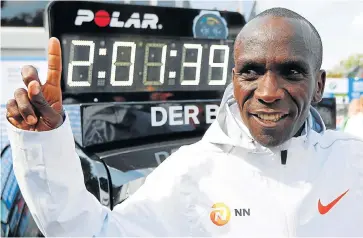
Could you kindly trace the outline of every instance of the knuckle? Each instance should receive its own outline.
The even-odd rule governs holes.
[[[32,65],[25,65],[24,67],[23,65],[22,72],[21,70],[23,76],[27,76],[27,75],[35,73],[37,74],[37,69]]]
[[[33,80],[37,80],[38,76],[38,73],[36,68],[30,65],[28,65],[28,67],[27,65],[25,69],[24,67],[22,72],[23,80],[26,84],[27,84],[31,82]]]
[[[42,107],[47,106],[48,106],[48,104],[46,100],[45,99],[42,94],[41,94],[37,95],[38,96],[32,98],[32,102],[36,103],[37,105]]]
[[[49,107],[48,103],[46,101],[42,100],[38,103],[39,108],[45,108]]]
[[[45,122],[48,126],[52,128],[56,128],[60,126],[61,124],[62,126],[63,121],[63,117],[59,114],[55,114],[50,117],[44,118]]]
[[[44,110],[49,108],[51,106],[48,103],[43,97],[39,96],[38,98],[37,96],[35,100],[35,97],[32,101],[32,102],[38,110]]]
[[[22,122],[14,118],[9,117],[11,118],[8,118],[8,121],[14,126],[21,129],[20,125],[21,123]]]
[[[18,108],[21,113],[26,114],[30,112],[31,110],[29,103],[28,105],[19,105]]]
[[[63,121],[63,117],[59,115],[58,114],[58,118],[57,116],[54,126],[55,124],[55,128],[57,128],[62,125]]]
[[[48,69],[57,70],[59,70],[60,69],[62,65],[61,64],[61,57],[58,55],[54,54],[50,54],[49,53],[48,58],[49,56]]]
[[[7,117],[11,117],[16,118],[20,116],[20,114],[17,103],[16,102],[14,99],[12,99],[8,101],[6,105],[7,112],[6,115]]]
[[[14,97],[17,98],[22,97],[22,96],[27,94],[27,91],[23,88],[20,88],[16,89],[14,93]]]
[[[33,72],[37,73],[37,69],[32,65],[28,65],[29,69]]]
[[[16,106],[16,100],[15,99],[11,99],[7,101],[6,108],[8,109],[13,107]]]

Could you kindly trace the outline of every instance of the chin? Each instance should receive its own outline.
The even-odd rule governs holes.
[[[252,135],[255,140],[260,144],[265,147],[269,148],[276,147],[283,144],[286,140],[286,139],[282,137],[278,137],[271,135],[264,134],[261,134],[257,135]]]
[[[267,122],[261,122],[253,117],[249,117],[248,124],[247,124],[250,129],[250,132],[252,136],[258,143],[267,148],[279,146],[291,138],[291,133],[293,121],[289,116],[284,119],[277,122],[265,123]]]

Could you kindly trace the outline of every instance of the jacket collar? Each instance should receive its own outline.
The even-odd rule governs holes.
[[[322,119],[317,111],[311,106],[309,115],[305,122],[305,127],[301,135],[297,137],[294,137],[277,147],[273,148],[268,148],[261,145],[252,137],[248,129],[244,124],[240,116],[239,109],[233,95],[233,87],[231,83],[226,89],[219,109],[217,117],[205,134],[202,140],[206,140],[211,143],[221,145],[236,147],[242,147],[250,152],[257,153],[274,152],[291,149],[297,147],[306,146],[317,143],[319,135],[325,133],[325,126]]]

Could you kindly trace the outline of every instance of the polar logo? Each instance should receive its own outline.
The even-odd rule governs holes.
[[[148,29],[146,28],[155,29],[162,29],[162,25],[158,23],[159,19],[157,15],[149,13],[142,14],[144,18],[140,19],[140,13],[133,13],[125,22],[119,20],[120,12],[112,12],[111,17],[108,11],[100,10],[95,13],[90,10],[82,9],[78,9],[77,16],[74,23],[75,25],[80,26],[85,22],[90,22],[94,21],[95,24],[100,27],[106,27],[106,26],[118,28],[130,28],[132,27],[137,29],[141,28],[142,29]]]

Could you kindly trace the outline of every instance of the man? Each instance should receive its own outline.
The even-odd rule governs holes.
[[[363,138],[363,95],[358,99],[353,99],[349,107],[349,111],[348,118],[345,125],[344,130],[346,132],[360,138]]]
[[[326,73],[320,69],[322,58],[322,44],[318,33],[308,21],[299,15],[286,9],[277,8],[265,11],[247,24],[241,31],[235,42],[234,55],[233,84],[226,89],[217,118],[207,131],[203,139],[195,144],[181,148],[161,164],[147,179],[144,185],[131,197],[111,211],[104,207],[85,189],[80,163],[75,152],[72,133],[67,116],[62,114],[60,83],[61,66],[59,41],[50,39],[49,50],[49,69],[47,83],[40,88],[36,72],[33,68],[27,67],[23,69],[23,79],[29,91],[18,90],[8,105],[9,134],[14,157],[14,168],[22,193],[39,227],[46,236],[226,236],[230,237],[275,236],[363,236],[363,142],[343,133],[326,130],[320,115],[310,106],[322,99]]]

